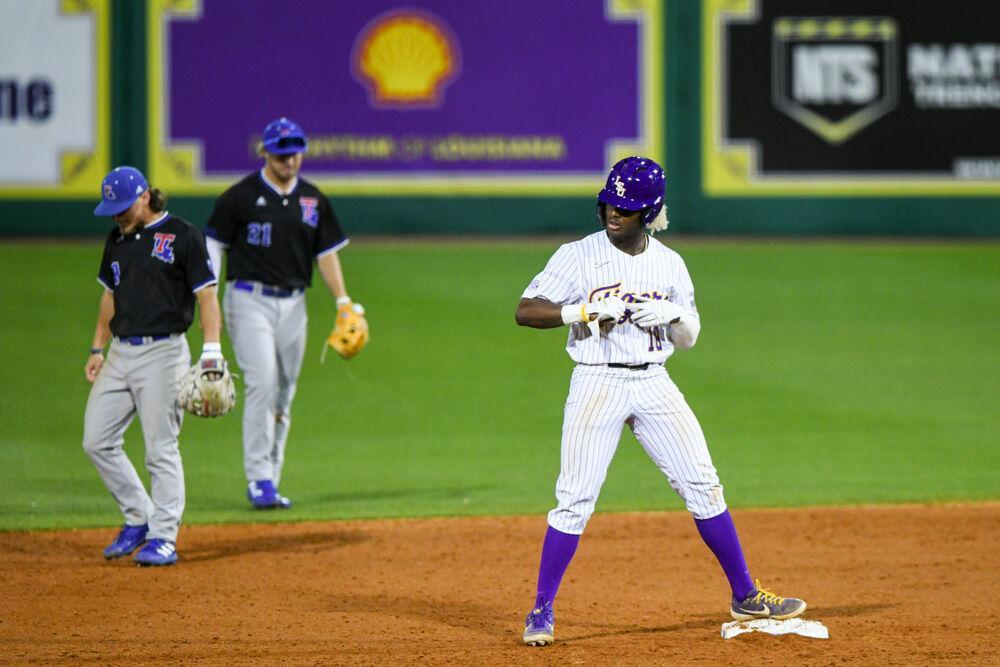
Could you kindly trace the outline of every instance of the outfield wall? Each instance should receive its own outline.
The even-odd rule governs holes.
[[[468,3],[461,0],[343,3],[302,0],[294,16],[270,16],[276,5],[257,0],[7,0],[0,13],[0,235],[103,234],[108,225],[92,218],[101,176],[114,164],[134,164],[170,195],[170,209],[200,225],[217,193],[258,164],[253,148],[266,121],[285,113],[304,124],[312,142],[303,174],[322,185],[350,233],[552,233],[578,231],[592,222],[594,196],[609,165],[625,154],[644,153],[666,165],[672,230],[709,234],[998,235],[1000,224],[1000,46],[990,30],[1000,19],[1000,8],[987,0],[969,0],[931,11],[904,0],[814,0],[806,16],[796,0],[569,0]]]

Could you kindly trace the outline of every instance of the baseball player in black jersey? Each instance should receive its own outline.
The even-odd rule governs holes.
[[[228,255],[223,309],[227,326],[246,385],[243,422],[244,469],[248,483],[247,497],[257,509],[288,508],[292,503],[278,492],[290,422],[290,410],[305,349],[307,320],[304,289],[311,285],[313,260],[339,307],[350,304],[337,251],[349,243],[329,202],[316,187],[298,176],[307,143],[302,127],[285,117],[266,125],[259,151],[264,160],[263,167],[242,179],[219,196],[205,230],[213,264],[221,268],[223,249]]]
[[[107,236],[98,279],[104,289],[85,375],[92,385],[85,413],[83,447],[124,515],[125,525],[103,554],[113,560],[139,550],[133,559],[140,565],[169,565],[177,562],[176,540],[185,500],[184,478],[178,440],[183,412],[177,401],[178,380],[187,370],[191,359],[185,333],[192,323],[197,300],[205,342],[201,360],[221,360],[220,333],[221,318],[216,292],[216,280],[201,231],[165,210],[162,192],[149,188],[144,176],[135,168],[124,166],[112,170],[102,182],[102,200],[95,209],[95,216],[112,216],[116,225]],[[123,450],[124,432],[138,413],[145,441],[145,462],[151,478],[151,493],[147,493],[133,465]],[[111,341],[106,361],[102,350]]]

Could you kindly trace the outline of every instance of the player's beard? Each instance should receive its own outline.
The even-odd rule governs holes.
[[[274,180],[277,184],[283,187],[289,186],[295,179],[301,166],[301,157],[296,157],[285,160],[280,160],[270,156],[267,162],[266,169],[268,176]]]
[[[128,209],[113,217],[114,222],[117,224],[122,234],[126,235],[144,225],[148,216],[151,212],[147,206],[143,205],[142,200],[138,200]]]

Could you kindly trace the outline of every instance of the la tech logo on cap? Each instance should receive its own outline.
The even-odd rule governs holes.
[[[832,145],[839,145],[896,107],[899,93],[898,63],[899,59],[898,28],[895,20],[885,17],[780,17],[774,21],[772,32],[772,101],[775,107]]]

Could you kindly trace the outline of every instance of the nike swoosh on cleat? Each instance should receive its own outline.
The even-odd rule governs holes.
[[[756,616],[770,616],[772,612],[766,604],[762,604],[763,611],[754,611],[746,609],[741,607],[739,611],[742,613],[748,614]]]

